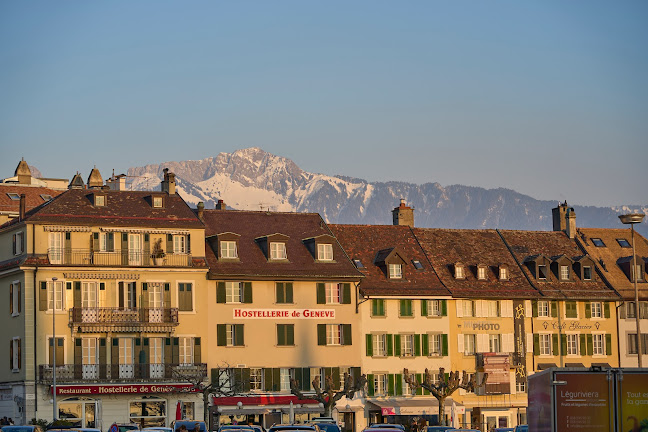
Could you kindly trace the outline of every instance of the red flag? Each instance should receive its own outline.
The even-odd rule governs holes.
[[[176,420],[182,420],[182,402],[179,400],[177,403],[176,416]]]

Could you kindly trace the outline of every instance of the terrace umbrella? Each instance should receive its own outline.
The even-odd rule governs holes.
[[[182,403],[179,399],[177,403],[176,414],[176,420],[182,420]]]

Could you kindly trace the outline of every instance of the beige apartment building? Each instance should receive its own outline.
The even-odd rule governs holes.
[[[142,426],[167,425],[174,419],[177,406],[189,418],[200,418],[203,412],[202,395],[196,392],[195,384],[208,378],[201,353],[207,334],[205,325],[195,318],[206,313],[206,266],[204,244],[204,225],[175,191],[174,175],[166,172],[161,192],[139,192],[111,190],[105,187],[98,171],[92,170],[87,186],[77,174],[68,191],[0,226],[0,288],[9,293],[7,309],[0,316],[0,325],[9,339],[10,368],[0,369],[1,409],[19,424],[25,424],[33,418],[51,421],[53,417],[67,420],[78,426],[107,429],[112,422],[136,422]]]

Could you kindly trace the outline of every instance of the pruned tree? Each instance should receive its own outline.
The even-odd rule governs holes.
[[[318,375],[313,379],[312,383],[315,395],[306,394],[299,389],[299,381],[295,379],[290,380],[291,393],[301,399],[313,399],[323,404],[324,408],[324,416],[332,416],[332,411],[338,401],[345,396],[349,399],[353,398],[356,392],[364,388],[367,380],[364,374],[359,377],[355,382],[352,376],[345,372],[343,380],[343,387],[340,389],[334,389],[334,381],[332,376],[326,376],[323,390],[320,385],[320,379]]]
[[[461,389],[472,392],[477,388],[485,386],[487,380],[488,374],[484,373],[481,383],[477,384],[474,373],[469,379],[468,373],[463,371],[461,379],[458,371],[451,371],[446,377],[444,368],[439,368],[439,380],[435,383],[430,372],[427,368],[423,377],[423,382],[419,383],[414,376],[410,375],[406,367],[404,371],[405,382],[414,390],[420,388],[427,390],[438,400],[439,408],[439,418],[440,424],[445,426],[445,402],[446,398],[454,393],[457,389]]]

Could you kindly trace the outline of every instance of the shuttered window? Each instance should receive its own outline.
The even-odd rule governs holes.
[[[192,293],[193,289],[192,283],[178,283],[178,305],[180,311],[193,311],[193,300]]]

